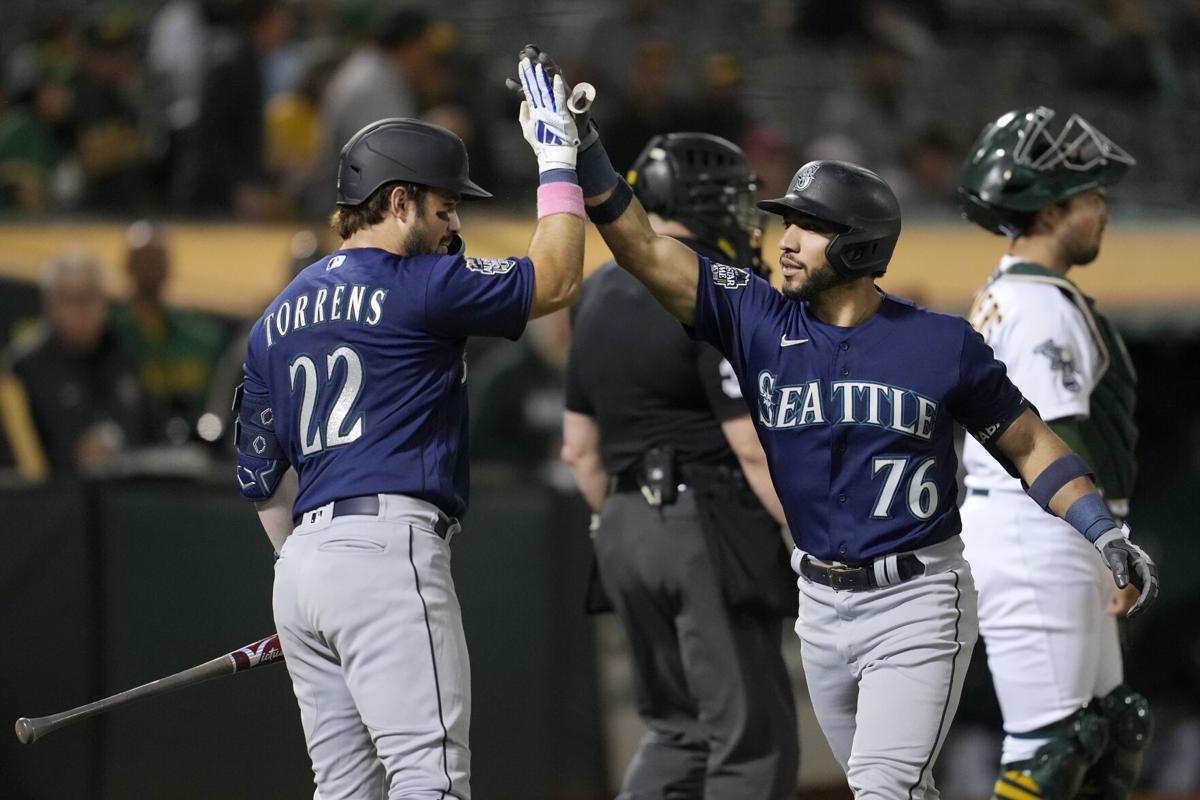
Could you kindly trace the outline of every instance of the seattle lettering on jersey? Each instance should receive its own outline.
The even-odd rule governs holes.
[[[265,317],[263,327],[268,347],[291,332],[332,322],[350,322],[374,327],[381,321],[384,301],[389,290],[357,284],[352,285],[338,284],[331,289],[321,288],[313,292],[298,295],[295,299],[282,302],[276,310]]]
[[[821,380],[813,380],[803,384],[779,386],[775,375],[765,370],[758,374],[757,384],[759,392],[759,421],[766,428],[778,430],[825,424],[849,424],[878,427],[927,441],[931,439],[937,421],[938,403],[912,390],[886,384],[866,381],[835,381],[830,384],[828,394],[823,393]]]

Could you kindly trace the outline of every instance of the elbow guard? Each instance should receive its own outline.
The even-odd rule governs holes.
[[[235,423],[235,439],[238,457],[236,474],[242,496],[248,500],[259,502],[268,499],[276,490],[289,464],[283,449],[275,435],[273,413],[265,398],[246,397],[243,383],[235,389],[233,408]]]

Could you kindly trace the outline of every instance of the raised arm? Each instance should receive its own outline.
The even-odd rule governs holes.
[[[517,63],[524,95],[519,118],[524,136],[536,155],[539,171],[538,222],[527,251],[534,268],[534,294],[530,310],[530,319],[538,318],[577,302],[582,282],[584,243],[584,212],[583,199],[575,169],[579,141],[575,120],[567,109],[565,87],[560,75],[548,75],[542,66],[525,57]]]
[[[612,252],[618,264],[643,282],[664,308],[683,323],[691,324],[694,318],[698,265],[697,253],[673,238],[655,233],[643,208],[624,179],[616,174],[597,135],[585,151],[580,152],[580,178],[589,215]],[[604,183],[612,183],[611,187],[593,196],[588,196],[588,189],[596,190]]]
[[[697,254],[677,240],[654,233],[644,210],[627,183],[617,174],[599,138],[598,130],[590,120],[589,108],[595,93],[592,89],[585,102],[572,107],[578,132],[583,137],[578,147],[578,159],[572,159],[585,200],[588,218],[597,226],[619,265],[639,278],[666,309],[683,322],[691,324],[694,316],[698,263]],[[531,44],[523,48],[521,65],[530,64],[552,77],[557,87],[563,80],[560,70],[550,57]],[[532,93],[524,66],[519,66],[521,82],[509,81],[510,87],[524,94],[528,101]],[[573,102],[579,102],[580,94],[568,92]]]
[[[997,440],[996,446],[1013,464],[1028,487],[1028,494],[1047,511],[1063,518],[1094,544],[1104,558],[1118,587],[1123,588],[1130,583],[1140,589],[1140,597],[1127,614],[1131,617],[1155,600],[1159,591],[1156,565],[1145,552],[1127,539],[1129,529],[1116,525],[1090,477],[1090,469],[1051,429],[1032,409],[1026,409]]]

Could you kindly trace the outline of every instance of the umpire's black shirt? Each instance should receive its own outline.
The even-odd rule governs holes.
[[[664,309],[639,280],[611,261],[597,270],[583,284],[581,300],[573,311],[573,336],[567,371],[566,409],[595,418],[601,433],[601,455],[606,471],[612,475],[634,466],[649,448],[667,445],[675,448],[679,462],[729,462],[734,458],[719,423],[749,413],[729,363],[711,345],[688,338],[681,324]],[[690,247],[708,255],[709,251],[693,241],[684,240]]]

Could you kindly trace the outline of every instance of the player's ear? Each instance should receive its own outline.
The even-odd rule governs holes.
[[[1064,203],[1054,203],[1037,210],[1029,226],[1029,233],[1049,233],[1053,231],[1066,213],[1068,206]]]
[[[389,197],[389,213],[393,216],[397,217],[403,221],[407,221],[407,203],[408,195],[405,187],[401,185],[393,188]]]

